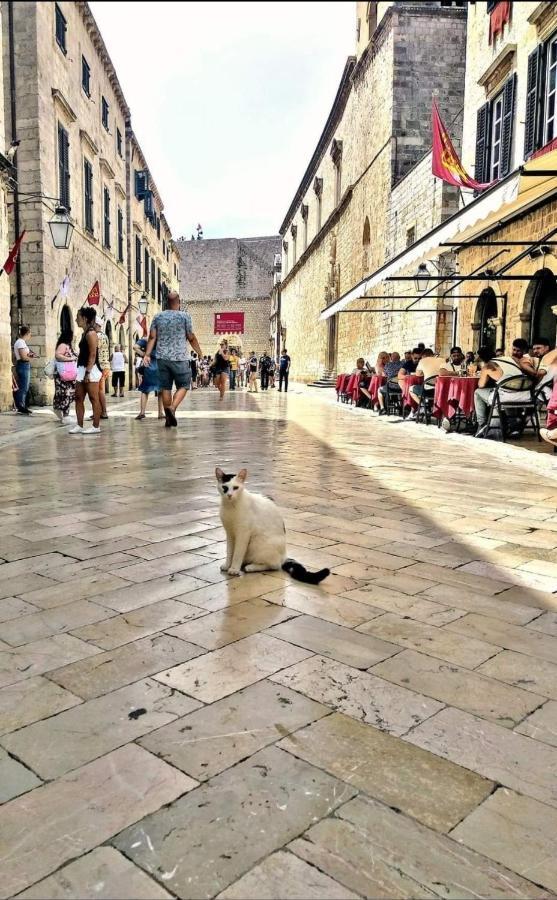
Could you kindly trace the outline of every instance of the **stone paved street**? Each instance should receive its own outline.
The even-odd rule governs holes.
[[[70,437],[45,415],[0,418],[3,516],[0,537],[0,897],[51,898],[461,898],[549,897],[557,895],[557,478],[545,453],[533,464],[519,451],[368,417],[308,390],[288,394],[231,394],[219,405],[216,392],[198,392],[187,400],[177,429],[166,430],[154,418],[136,422],[136,396],[113,408],[100,438]],[[333,574],[318,588],[298,584],[281,573],[227,576],[219,572],[225,549],[213,472],[216,464],[231,472],[247,465],[250,488],[272,494],[286,514],[290,554],[311,568],[330,566]]]

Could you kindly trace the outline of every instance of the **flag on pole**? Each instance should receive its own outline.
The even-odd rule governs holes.
[[[98,306],[100,302],[100,289],[98,279],[92,287],[87,297],[86,302],[90,305]]]
[[[125,323],[128,312],[130,308],[130,303],[128,303],[128,304],[120,316],[118,320],[118,325],[122,325]]]
[[[3,266],[2,271],[5,271],[7,275],[11,275],[15,265],[19,252],[22,241],[25,234],[25,229],[16,241],[16,242],[10,251],[8,256]]]
[[[148,332],[147,325],[147,320],[145,315],[139,314],[136,318],[136,323],[142,330],[143,337],[147,337]]]
[[[496,182],[480,183],[467,174],[454,147],[440,116],[435,98],[432,105],[432,173],[444,181],[454,186],[468,188],[477,191],[482,191],[492,186]]]
[[[105,311],[105,317],[106,321],[112,321],[114,314],[114,305],[112,301],[108,304],[108,305]]]

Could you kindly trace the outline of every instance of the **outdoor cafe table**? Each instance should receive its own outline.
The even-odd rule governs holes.
[[[410,395],[410,390],[413,385],[423,383],[423,375],[407,375],[401,382],[400,381],[402,394],[402,404],[403,408],[410,406],[414,410],[418,409],[418,405]]]
[[[434,398],[433,415],[437,418],[447,417],[452,418],[458,410],[468,419],[474,411],[474,394],[479,382],[478,377],[464,376],[440,376],[436,379]]]
[[[387,377],[380,375],[372,375],[370,382],[368,386],[368,390],[370,394],[372,407],[377,404],[378,404],[379,388],[384,385],[387,381]]]

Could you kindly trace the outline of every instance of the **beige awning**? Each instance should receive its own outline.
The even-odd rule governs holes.
[[[466,242],[477,239],[532,207],[548,200],[557,193],[557,149],[526,163],[498,184],[465,206],[449,219],[428,233],[409,248],[356,285],[320,313],[320,320],[325,320],[343,309],[351,302],[358,299],[366,299],[366,294],[374,287],[389,278],[410,269],[415,270],[418,264],[448,251],[447,242]]]

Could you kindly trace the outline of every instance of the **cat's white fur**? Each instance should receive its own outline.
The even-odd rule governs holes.
[[[215,470],[219,492],[221,496],[220,517],[227,536],[227,553],[226,560],[221,566],[221,571],[226,572],[230,575],[239,575],[243,567],[248,572],[259,572],[271,570],[280,570],[286,559],[286,533],[283,518],[276,505],[271,499],[248,491],[245,487],[247,470],[243,469],[229,481],[221,468]]]

